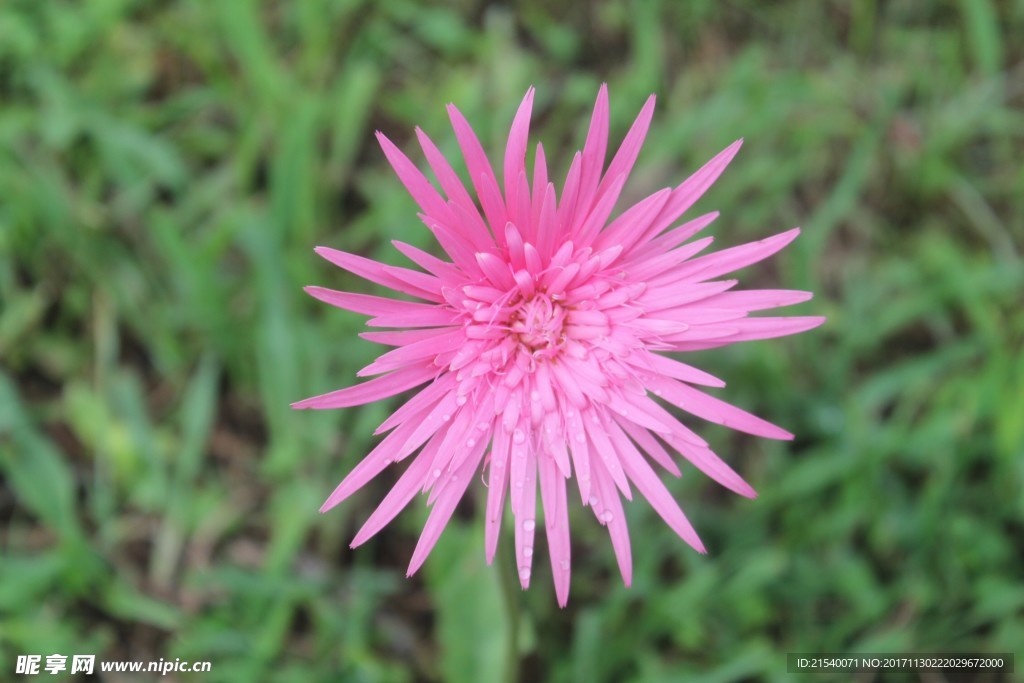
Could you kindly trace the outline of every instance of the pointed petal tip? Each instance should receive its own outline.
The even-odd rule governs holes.
[[[319,300],[323,300],[321,294],[325,289],[324,287],[312,285],[307,285],[302,288],[305,293]]]
[[[800,316],[800,318],[805,324],[801,331],[808,331],[817,328],[824,324],[827,320],[827,316]]]
[[[373,534],[367,535],[362,528],[360,529],[353,538],[349,545],[350,549],[355,549],[359,547],[365,543]]]
[[[751,500],[756,499],[759,495],[755,489],[743,480],[742,486],[733,487],[733,491],[739,495]]]

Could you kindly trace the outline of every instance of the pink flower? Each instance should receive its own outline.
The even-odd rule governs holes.
[[[327,260],[361,277],[419,300],[411,301],[307,287],[309,294],[334,306],[369,316],[368,326],[409,330],[364,332],[364,338],[393,348],[357,374],[374,380],[295,403],[296,408],[341,408],[377,401],[426,384],[377,428],[387,435],[330,495],[320,511],[332,508],[395,462],[410,462],[396,484],[354,538],[353,547],[362,544],[396,516],[421,491],[432,508],[408,569],[410,575],[422,565],[466,490],[483,468],[487,479],[486,558],[493,560],[507,494],[514,519],[516,559],[523,588],[529,584],[535,542],[538,486],[558,603],[566,605],[570,582],[569,480],[574,478],[582,502],[609,531],[623,580],[631,582],[631,552],[622,499],[632,500],[634,487],[680,537],[703,554],[705,547],[650,463],[680,476],[669,447],[725,487],[750,498],[756,492],[666,407],[671,405],[700,418],[765,438],[792,439],[792,434],[694,387],[724,387],[722,380],[666,355],[803,332],[824,322],[822,317],[749,317],[748,313],[807,301],[809,292],[781,290],[733,290],[738,281],[720,276],[773,255],[797,236],[798,228],[755,242],[699,256],[713,238],[689,240],[719,215],[711,212],[669,229],[718,177],[742,144],[733,143],[675,189],[662,189],[610,219],[652,119],[654,96],[648,100],[605,171],[609,117],[607,88],[600,88],[583,152],[575,154],[558,200],[539,143],[530,182],[525,160],[534,89],[528,90],[512,124],[505,151],[501,185],[470,125],[452,104],[447,109],[477,196],[473,197],[431,140],[417,128],[418,140],[445,196],[381,132],[376,135],[389,162],[422,211],[419,215],[449,257],[447,261],[396,240],[394,246],[423,270],[394,267],[322,246],[315,250]]]

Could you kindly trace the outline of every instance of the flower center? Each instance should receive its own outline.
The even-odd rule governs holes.
[[[548,356],[554,356],[565,340],[563,328],[566,316],[565,310],[546,295],[538,294],[520,304],[513,314],[510,329],[518,336],[519,342],[525,346],[533,353]]]

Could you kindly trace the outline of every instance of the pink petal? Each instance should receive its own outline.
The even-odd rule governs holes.
[[[683,243],[705,228],[718,217],[719,212],[712,212],[695,218],[659,236],[643,245],[639,245],[631,251],[630,258],[638,260],[668,251]]]
[[[732,405],[697,390],[683,383],[663,378],[652,378],[648,383],[649,387],[660,392],[660,397],[688,412],[709,421],[740,431],[772,439],[791,440],[794,436],[787,431]]]
[[[681,476],[681,472],[668,453],[651,433],[626,419],[616,416],[615,419],[621,428],[656,462],[677,477]]]
[[[734,308],[748,312],[787,306],[798,304],[810,300],[814,295],[810,292],[791,290],[775,290],[763,289],[728,292],[706,299],[703,303],[724,308]]]
[[[401,181],[415,201],[426,214],[434,216],[442,221],[447,221],[449,217],[449,212],[446,204],[442,197],[413,163],[382,133],[378,131],[376,135],[386,157]]]
[[[691,383],[715,387],[725,387],[725,382],[699,369],[671,358],[655,353],[645,355],[644,360],[654,372],[669,377]]]
[[[593,476],[598,495],[598,505],[590,505],[599,521],[608,528],[611,539],[623,580],[626,586],[631,585],[632,577],[632,561],[629,537],[624,511],[616,489],[600,458],[596,458],[594,462]]]
[[[574,237],[580,244],[587,245],[591,244],[598,233],[606,224],[623,189],[626,179],[625,175],[619,175],[612,182],[606,191],[602,193],[598,200],[586,215],[586,219],[576,233]]]
[[[674,434],[664,436],[665,440],[691,463],[718,483],[740,495],[749,498],[755,498],[757,494],[753,488],[716,454],[706,446],[697,446],[686,441]]]
[[[540,209],[549,185],[548,180],[548,173],[543,145],[538,142],[536,149],[534,163],[532,186],[533,195],[531,201],[531,205],[533,208],[533,225],[540,225]],[[528,239],[533,239],[531,235]]]
[[[430,463],[429,445],[421,455],[414,460],[357,533],[349,547],[355,548],[365,543],[404,509],[420,489],[422,482],[426,478]]]
[[[364,404],[386,398],[410,389],[434,378],[439,370],[432,365],[421,366],[406,367],[357,385],[306,399],[292,404],[292,408],[301,409],[309,408],[322,409],[348,407]]]
[[[664,208],[662,214],[645,236],[645,240],[657,236],[695,203],[716,180],[742,146],[743,139],[734,142],[708,162],[673,191],[672,196]]]
[[[600,460],[603,467],[624,497],[628,500],[632,500],[632,494],[625,474],[619,461],[618,455],[610,442],[604,421],[600,414],[602,410],[594,409],[583,417],[583,423],[593,447],[591,453],[600,457],[591,460]]]
[[[425,339],[397,348],[378,357],[375,361],[358,372],[356,376],[366,376],[390,371],[428,358],[432,358],[465,340],[465,335],[463,329],[455,329],[438,336]]]
[[[601,232],[594,241],[595,249],[601,250],[614,245],[620,246],[625,253],[641,237],[658,215],[670,197],[671,189],[665,188],[649,196],[625,211]]]
[[[673,308],[695,302],[712,301],[719,294],[737,285],[738,280],[723,280],[700,283],[689,283],[684,287],[673,285],[654,286],[649,288],[635,300],[636,305],[648,312]]]
[[[696,532],[667,489],[643,457],[615,425],[609,424],[610,431],[621,436],[616,442],[622,465],[630,479],[666,523],[685,541],[702,554],[706,551]]]
[[[519,107],[512,123],[506,146],[504,165],[504,180],[506,197],[512,197],[515,193],[515,182],[520,174],[525,168],[526,149],[535,90],[531,86],[527,91]]]
[[[414,574],[426,559],[433,548],[469,484],[473,479],[473,473],[480,463],[483,453],[482,447],[475,456],[467,459],[460,469],[455,472],[439,495],[430,513],[423,529],[407,570],[407,576]]]
[[[370,331],[359,333],[360,337],[372,342],[390,346],[403,346],[427,339],[436,338],[448,334],[451,330],[444,328],[433,328],[429,329],[392,330],[384,331]]]
[[[467,239],[486,238],[488,234],[488,228],[480,216],[475,204],[462,182],[449,163],[425,133],[417,127],[416,134],[427,160],[445,193],[451,202],[459,206],[462,210],[461,214],[467,221],[466,226],[476,237],[463,233]]]
[[[517,456],[515,446],[513,446],[512,456],[513,508],[515,519],[515,535],[516,558],[520,583],[524,590],[529,587],[532,570],[532,562],[536,524],[537,470],[537,458],[532,448],[525,448],[523,456]],[[522,461],[523,465],[517,477],[517,461]],[[517,508],[515,503],[517,493],[521,494]]]
[[[595,196],[602,173],[607,149],[609,125],[609,110],[607,85],[602,83],[597,96],[590,124],[581,159],[582,163],[579,198],[579,203],[582,209],[586,212],[594,203]]]
[[[433,234],[444,251],[452,260],[457,267],[468,274],[478,274],[479,270],[476,264],[474,255],[477,250],[473,247],[474,242],[458,234],[441,221],[426,214],[418,214],[421,220]]]
[[[460,277],[461,273],[457,267],[413,246],[397,240],[392,240],[393,245],[408,258],[425,270],[444,280],[449,281]]]
[[[471,180],[481,201],[488,224],[492,226],[504,225],[506,221],[505,207],[501,201],[497,183],[493,170],[477,137],[459,110],[450,103],[448,109],[450,121],[463,154]],[[503,236],[495,235],[496,240],[503,239]],[[499,241],[499,247],[504,245]]]
[[[791,317],[771,317],[749,318],[729,324],[738,328],[738,334],[729,341],[744,341],[773,338],[790,335],[806,331],[817,327],[824,323],[826,318],[822,316],[795,316]]]
[[[565,480],[560,474],[550,459],[541,459],[540,464],[541,488],[549,553],[557,599],[560,606],[565,607],[567,603],[570,583],[571,546],[569,528],[569,520]]]
[[[628,177],[641,148],[652,118],[655,106],[655,96],[651,95],[641,110],[612,160],[598,189],[598,199],[609,190],[614,180],[620,175]]]
[[[583,427],[580,412],[571,408],[563,408],[563,414],[565,418],[567,436],[569,440],[570,452],[582,501],[587,504],[591,496],[591,475],[590,456],[588,448],[586,433]]]
[[[332,263],[360,277],[400,292],[439,302],[444,301],[440,294],[440,281],[435,278],[427,280],[422,280],[416,284],[412,284],[396,276],[395,272],[387,272],[390,267],[372,260],[342,251],[321,246],[316,248],[315,252]],[[430,277],[420,273],[415,274],[426,278]],[[407,269],[396,269],[403,271]]]
[[[625,271],[631,280],[640,281],[647,281],[652,288],[662,285],[665,281],[673,282],[679,278],[679,271],[672,269],[701,251],[713,242],[714,237],[708,236],[672,250],[639,261],[623,263],[619,266]]]
[[[509,480],[508,469],[508,463],[511,441],[511,434],[504,430],[500,425],[495,426],[490,459],[489,483],[486,510],[485,529],[485,548],[487,563],[492,564],[498,543],[504,504]]]
[[[406,423],[383,439],[344,479],[335,489],[320,508],[321,513],[325,512],[344,500],[375,477],[389,465],[399,459],[398,451],[408,437],[412,430],[412,425]]]
[[[726,249],[694,259],[679,268],[675,274],[681,278],[707,280],[739,269],[767,258],[783,248],[799,235],[800,229],[795,228],[783,233],[758,241]]]
[[[575,239],[571,226],[582,217],[577,217],[576,212],[578,208],[578,196],[581,178],[582,155],[577,151],[570,165],[563,187],[561,201],[559,201],[556,213],[556,221],[568,234],[569,239]]]
[[[447,396],[451,402],[455,402],[454,393],[455,379],[451,372],[440,376],[428,386],[422,389],[394,412],[375,430],[374,434],[378,435],[390,430],[426,409],[432,409],[443,399]]]

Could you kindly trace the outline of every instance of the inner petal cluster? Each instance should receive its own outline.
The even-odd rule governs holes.
[[[539,293],[531,298],[520,302],[513,313],[510,331],[524,348],[536,357],[555,357],[565,342],[565,333],[563,327],[566,317],[565,309],[545,293]]]

